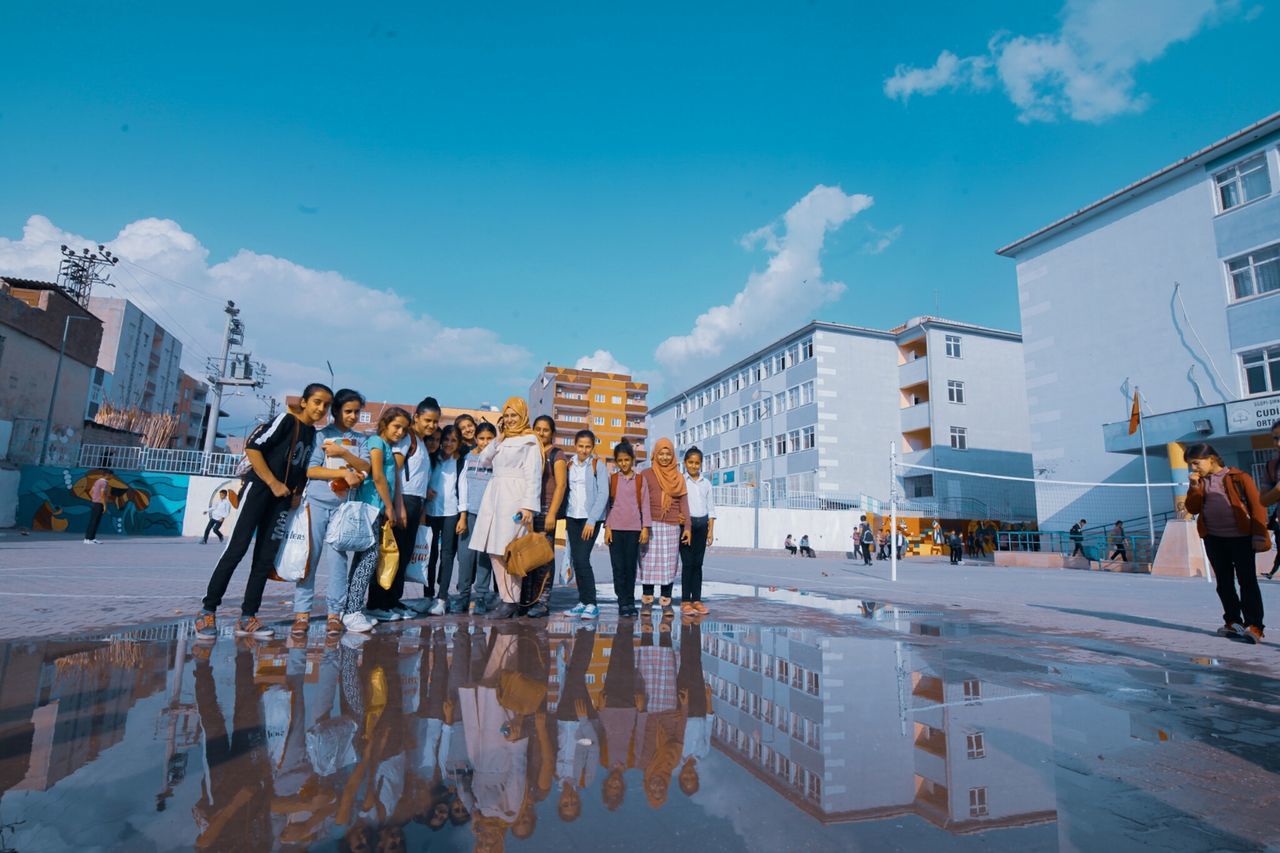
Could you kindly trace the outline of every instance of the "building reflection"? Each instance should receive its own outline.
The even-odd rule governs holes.
[[[452,843],[492,851],[534,836],[547,821],[570,825],[586,815],[605,825],[622,811],[696,808],[712,763],[728,761],[762,781],[795,809],[829,825],[913,815],[955,835],[1056,821],[1054,733],[1064,726],[1046,695],[1003,686],[933,661],[930,647],[888,634],[838,636],[813,628],[770,628],[715,621],[659,619],[590,625],[558,616],[543,624],[436,622],[372,636],[314,634],[305,642],[222,639],[211,645],[193,644],[179,636],[85,644],[10,644],[1,663],[5,790],[46,791],[121,742],[130,712],[145,698],[165,694],[137,721],[163,749],[144,751],[156,771],[157,787],[137,794],[156,812],[181,804],[191,814],[190,835],[173,843],[203,849],[249,850],[334,843],[342,850],[396,850],[452,835]],[[907,631],[929,635],[924,623]]]

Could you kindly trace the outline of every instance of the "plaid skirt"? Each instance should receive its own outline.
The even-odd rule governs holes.
[[[637,581],[642,584],[673,584],[677,575],[679,542],[683,527],[679,525],[653,521],[648,544],[640,547],[639,569]]]

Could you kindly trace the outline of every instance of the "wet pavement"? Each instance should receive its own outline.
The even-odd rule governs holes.
[[[0,850],[530,849],[875,850],[967,849],[1052,850],[1253,850],[1279,844],[1280,681],[1215,661],[1103,639],[1029,633],[958,609],[936,610],[730,584],[706,584],[712,614],[696,621],[654,613],[622,622],[608,614],[596,626],[558,615],[547,621],[439,618],[380,627],[371,637],[326,638],[316,625],[305,642],[236,640],[194,643],[188,622],[164,623],[103,636],[7,641],[0,652]]]

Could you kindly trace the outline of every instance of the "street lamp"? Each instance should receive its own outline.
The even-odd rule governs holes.
[[[65,318],[64,331],[61,341],[51,392],[51,396],[45,422],[39,464],[44,465],[47,460],[53,413],[58,389],[70,322],[80,320],[97,319],[90,316],[75,316],[69,315]]]

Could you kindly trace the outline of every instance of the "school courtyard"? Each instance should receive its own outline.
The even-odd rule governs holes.
[[[707,617],[616,619],[608,582],[601,582],[602,618],[591,626],[557,613],[543,621],[445,617],[381,625],[367,637],[289,639],[287,587],[269,583],[262,615],[281,631],[275,640],[191,641],[190,621],[220,548],[186,539],[106,538],[100,547],[49,535],[4,533],[0,546],[0,849],[525,849],[637,849],[660,833],[670,844],[715,850],[848,849],[1168,850],[1275,849],[1280,759],[1280,645],[1253,646],[1214,636],[1220,615],[1212,586],[1199,580],[1066,570],[1015,569],[908,557],[892,582],[888,564],[710,552],[707,563]],[[230,628],[244,572],[233,581],[222,623]],[[1280,607],[1276,585],[1262,580],[1266,605]],[[597,578],[608,578],[607,552],[596,551]],[[561,611],[575,599],[562,589],[552,599]]]

